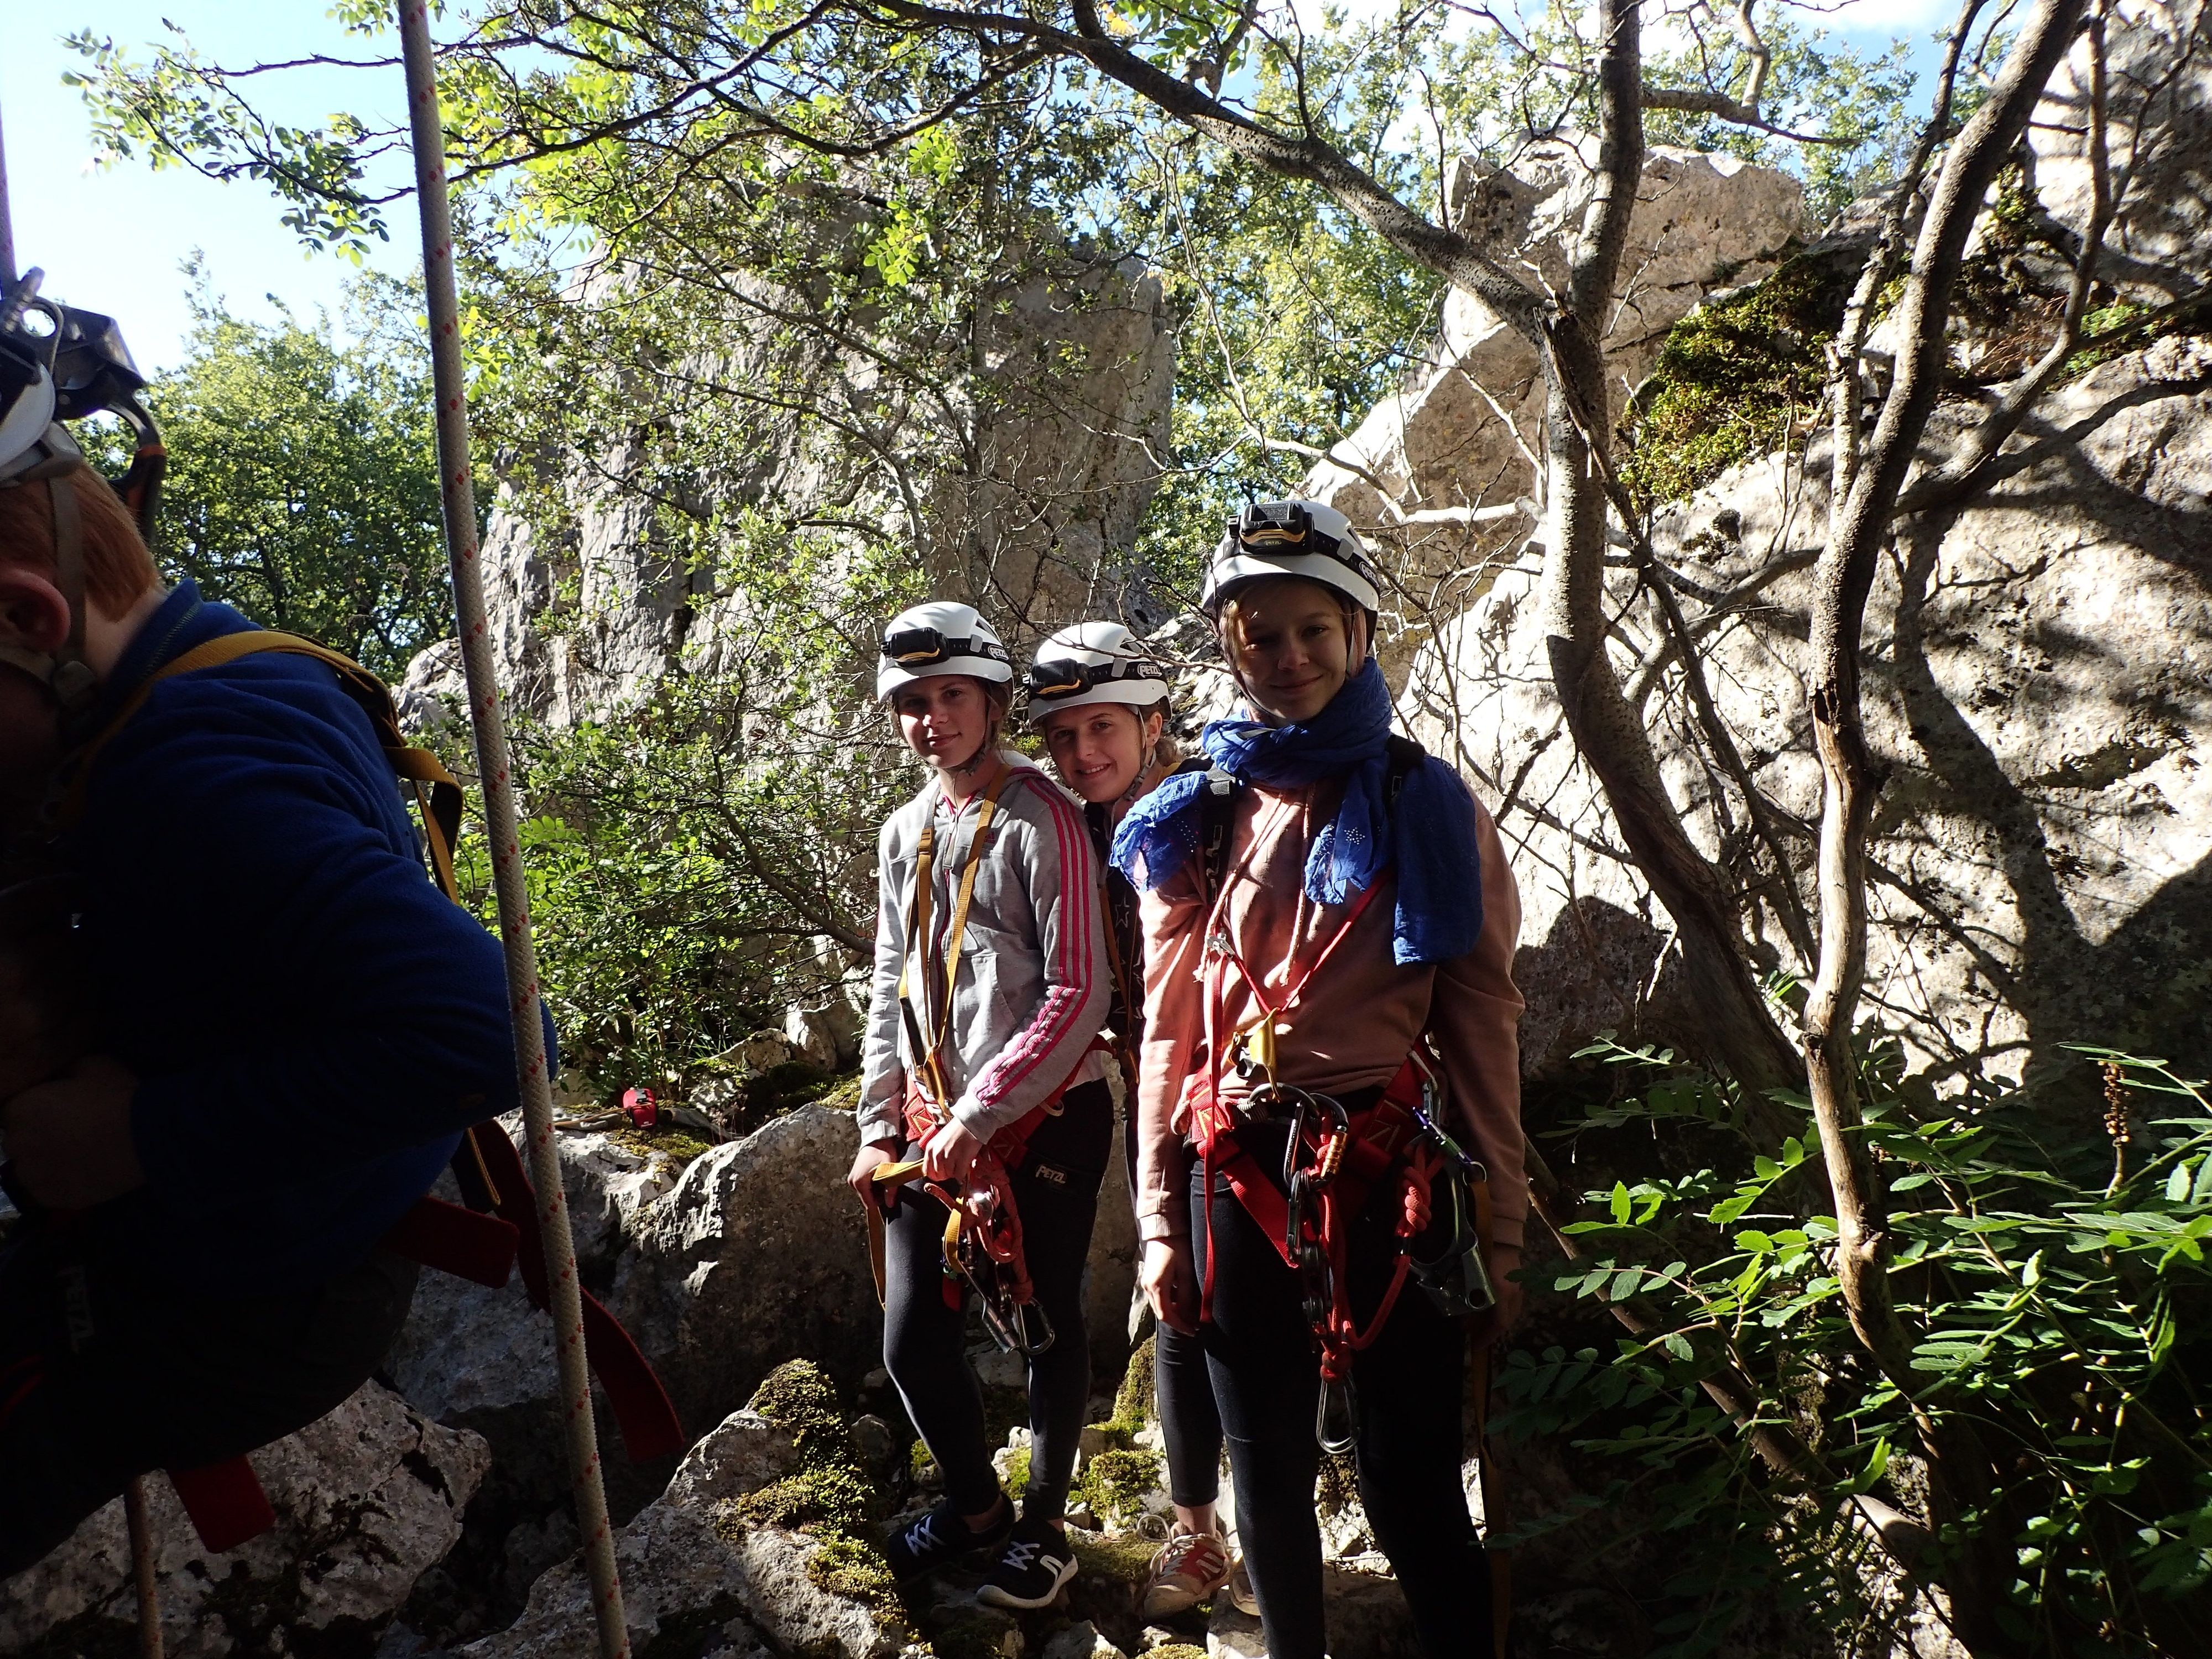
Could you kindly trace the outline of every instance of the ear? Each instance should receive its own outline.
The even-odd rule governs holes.
[[[0,642],[48,656],[61,648],[70,637],[71,621],[68,602],[57,587],[44,576],[22,568],[0,566]]]

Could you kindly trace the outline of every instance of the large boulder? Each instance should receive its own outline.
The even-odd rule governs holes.
[[[2100,367],[2056,392],[2037,424],[2045,437],[1984,497],[1903,540],[1878,577],[1865,628],[1866,719],[1876,759],[1891,769],[1874,828],[1868,1012],[1904,1031],[1918,1061],[1942,1076],[1978,1066],[2018,1077],[2081,1068],[2066,1042],[2139,1045],[2200,1076],[2212,1063],[2212,1018],[2198,989],[2212,947],[2212,549],[2201,524],[2212,480],[2212,343],[2171,338]],[[1551,683],[1532,555],[1509,568],[1420,654],[1406,696],[1415,729],[1432,747],[1462,757],[1514,848],[1526,915],[1516,973],[1529,1000],[1523,1065],[1542,1076],[1601,1028],[1639,1029],[1697,1049],[1696,988],[1676,984],[1665,949],[1669,923],[1625,854],[1603,796],[1565,735]],[[1817,821],[1821,793],[1805,706],[1811,556],[1826,535],[1827,464],[1818,441],[1807,459],[1775,455],[1737,467],[1654,525],[1657,553],[1702,595],[1733,595],[1711,640],[1707,680],[1760,787],[1798,823]],[[1659,641],[1640,617],[1622,571],[1620,669],[1643,708],[1671,789],[1707,853],[1732,860],[1746,850]],[[1804,975],[1767,901],[1753,915],[1768,961]],[[1929,450],[1939,459],[1978,411],[1947,404],[1932,423]],[[1792,841],[1801,875],[1812,849],[1802,834]]]
[[[859,1474],[840,1424],[821,1419],[827,1386],[801,1366],[782,1376],[750,1407],[732,1414],[691,1449],[662,1494],[617,1534],[616,1550],[633,1650],[650,1652],[656,1642],[686,1642],[688,1653],[805,1654],[821,1659],[890,1659],[909,1638],[885,1572],[866,1547],[819,1518]],[[522,1617],[508,1629],[459,1650],[460,1659],[589,1659],[599,1652],[589,1581],[581,1559],[573,1557],[547,1572],[532,1589]],[[795,1421],[776,1402],[796,1382],[805,1415]]]
[[[1534,347],[1472,294],[1454,288],[1445,297],[1441,330],[1426,361],[1306,478],[1304,494],[1336,504],[1360,528],[1401,548],[1419,596],[1526,534],[1534,497],[1534,458],[1541,454],[1543,392]],[[1654,146],[1644,166],[1621,264],[1620,293],[1604,337],[1613,414],[1652,367],[1670,328],[1716,289],[1765,276],[1802,229],[1802,188],[1787,174],[1719,156]],[[1566,247],[1578,232],[1595,171],[1583,147],[1564,142],[1534,144],[1507,172],[1462,159],[1453,170],[1448,207],[1455,224],[1509,252],[1508,262],[1553,289],[1565,285]],[[1448,586],[1437,602],[1458,602]]]
[[[775,1365],[800,1355],[813,1359],[848,1389],[880,1362],[881,1326],[869,1265],[864,1215],[844,1182],[859,1145],[851,1113],[809,1104],[692,1160],[672,1190],[642,1213],[634,1243],[617,1268],[608,1302],[656,1365],[687,1424],[713,1423],[737,1407]]]
[[[479,1436],[433,1424],[389,1390],[372,1382],[325,1418],[250,1457],[278,1517],[276,1528],[233,1551],[216,1554],[204,1549],[165,1478],[146,1480],[167,1651],[180,1659],[210,1659],[233,1653],[367,1653],[425,1571],[441,1559],[461,1535],[462,1513],[485,1474],[490,1451]],[[88,1653],[137,1651],[137,1610],[127,1529],[119,1498],[87,1520],[64,1545],[36,1567],[0,1584],[0,1651],[29,1659],[72,1659]]]
[[[564,1501],[568,1489],[550,1317],[530,1305],[519,1272],[498,1291],[442,1273],[425,1273],[405,1326],[386,1360],[384,1373],[413,1407],[437,1422],[480,1433],[492,1446],[495,1460],[483,1507],[517,1516]],[[646,1208],[676,1185],[679,1160],[647,1142],[602,1133],[563,1134],[556,1139],[580,1273],[586,1288],[604,1291]],[[647,1490],[629,1490],[629,1467],[604,1402],[599,1415],[613,1486],[633,1509],[659,1486],[666,1465],[649,1474]],[[518,1112],[501,1121],[520,1151],[525,1137]],[[441,1194],[455,1199],[449,1176],[441,1178]]]

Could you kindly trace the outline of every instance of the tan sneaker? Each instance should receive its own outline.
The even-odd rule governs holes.
[[[1143,1613],[1149,1620],[1180,1613],[1214,1594],[1230,1579],[1231,1560],[1224,1540],[1216,1534],[1194,1534],[1178,1525],[1152,1559],[1143,1594]]]
[[[1249,1617],[1257,1617],[1261,1609],[1240,1552],[1234,1555],[1227,1585],[1230,1599],[1238,1612]]]

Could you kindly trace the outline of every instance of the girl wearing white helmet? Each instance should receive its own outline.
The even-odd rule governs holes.
[[[1009,1607],[1046,1606],[1076,1571],[1062,1516],[1091,1382],[1081,1291],[1099,1187],[1112,1147],[1112,1103],[1095,1044],[1111,994],[1092,852],[1079,810],[1033,763],[998,743],[1014,678],[1007,650],[971,606],[939,601],[902,612],[885,631],[877,688],[930,781],[882,830],[879,921],[859,1115],[862,1146],[848,1179],[883,1222],[879,1273],[885,1308],[885,1364],[945,1480],[944,1499],[888,1536],[884,1552],[902,1580],[957,1564],[988,1568],[981,1598]],[[966,1297],[957,1273],[982,1295],[987,1323],[1026,1355],[1033,1439],[1027,1491],[1018,1519],[993,1468],[978,1382],[966,1356]]]
[[[1175,771],[1176,757],[1164,732],[1171,694],[1167,671],[1120,623],[1089,622],[1061,630],[1045,641],[1028,672],[1029,715],[1061,781],[1082,799],[1095,849],[1105,860],[1114,830],[1129,810]],[[1144,1590],[1142,1611],[1149,1620],[1173,1616],[1228,1588],[1247,1613],[1253,1611],[1248,1580],[1234,1559],[1217,1513],[1222,1430],[1203,1350],[1195,1337],[1163,1322],[1157,1327],[1154,1352],[1155,1388],[1175,1518],[1170,1537],[1154,1557]],[[1116,994],[1109,1023],[1127,1055],[1133,1055],[1140,1038],[1144,979],[1143,944],[1135,888],[1109,866],[1102,881]],[[1132,1089],[1127,1146],[1133,1192],[1135,1188],[1135,1091]]]
[[[1231,522],[1206,580],[1204,601],[1249,711],[1204,731],[1210,774],[1172,776],[1127,815],[1114,842],[1115,864],[1140,889],[1147,990],[1138,1111],[1142,1280],[1161,1322],[1202,1340],[1229,1444],[1241,1539],[1272,1659],[1321,1659],[1326,1639],[1314,1488],[1321,1449],[1353,1453],[1369,1521],[1395,1568],[1429,1659],[1492,1650],[1491,1583],[1462,1484],[1468,1315],[1513,1297],[1525,1195],[1511,960],[1519,922],[1517,894],[1495,828],[1453,769],[1390,732],[1391,697],[1370,653],[1378,597],[1373,568],[1344,517],[1322,502],[1255,503]],[[1486,1165],[1489,1262],[1483,1266]],[[1492,1334],[1510,1306],[1487,1312]]]

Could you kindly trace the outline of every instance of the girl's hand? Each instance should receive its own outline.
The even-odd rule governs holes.
[[[925,1176],[931,1181],[966,1182],[982,1149],[982,1142],[956,1118],[943,1124],[933,1133],[922,1150]]]
[[[1158,1321],[1185,1334],[1196,1334],[1199,1328],[1200,1295],[1194,1272],[1192,1250],[1188,1239],[1147,1240],[1142,1247],[1139,1279]]]
[[[1497,1302],[1491,1314],[1490,1340],[1501,1339],[1510,1332],[1522,1313],[1524,1297],[1522,1286],[1510,1277],[1522,1265],[1520,1248],[1494,1244],[1486,1256],[1486,1265],[1492,1279]]]
[[[863,1203],[883,1207],[883,1199],[873,1180],[875,1170],[884,1164],[896,1161],[901,1144],[895,1140],[877,1140],[862,1144],[848,1177],[848,1183]]]

